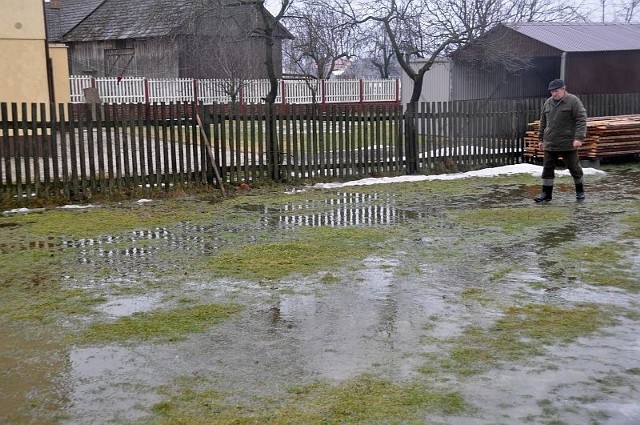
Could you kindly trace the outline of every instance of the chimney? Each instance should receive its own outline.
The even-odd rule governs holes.
[[[61,7],[61,1],[63,0],[50,0],[50,6],[49,4],[50,9],[60,9]]]

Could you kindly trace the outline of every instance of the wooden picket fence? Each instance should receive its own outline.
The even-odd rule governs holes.
[[[123,104],[130,103],[192,102],[208,104],[219,103],[233,103],[231,92],[237,97],[236,102],[242,105],[255,104],[262,104],[270,89],[269,79],[247,80],[172,78],[118,77],[95,77],[84,75],[72,75],[70,79],[71,103],[82,103],[86,101],[84,91],[88,88],[95,89],[102,102]],[[315,80],[278,80],[278,91],[275,103],[284,104],[308,104],[317,103],[323,105],[333,103],[376,103],[389,102],[400,103],[400,79],[389,79]]]
[[[143,194],[148,191],[209,185],[219,186],[214,172],[216,167],[224,185],[270,181],[299,182],[303,180],[344,180],[372,176],[448,172],[518,163],[523,161],[524,140],[528,123],[538,118],[543,99],[423,103],[414,110],[397,105],[332,105],[325,110],[316,105],[276,105],[273,115],[267,114],[263,105],[248,105],[241,110],[228,105],[207,105],[191,103],[104,105],[0,104],[0,199],[5,203],[19,203],[36,198],[59,197],[70,200],[85,200],[96,194],[125,193]],[[622,114],[640,113],[640,95],[586,99],[585,106],[593,105]],[[196,114],[202,119],[202,129],[197,125]]]

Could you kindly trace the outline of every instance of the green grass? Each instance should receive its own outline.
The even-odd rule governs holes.
[[[362,260],[369,254],[380,249],[380,243],[388,237],[388,232],[378,228],[345,228],[319,227],[303,229],[298,233],[298,238],[274,242],[248,244],[230,247],[220,250],[219,254],[209,259],[206,269],[215,276],[226,276],[243,279],[279,279],[295,273],[304,275],[324,270],[330,270],[334,267],[346,265],[350,262]]]
[[[585,304],[570,308],[562,308],[544,304],[531,304],[519,307],[509,307],[503,311],[503,315],[488,329],[470,325],[462,335],[449,341],[451,347],[448,355],[441,359],[441,367],[460,376],[474,375],[505,361],[519,361],[526,357],[541,355],[544,351],[544,346],[570,342],[579,337],[594,333],[604,325],[612,322],[610,317],[594,304]],[[430,375],[437,369],[430,365],[424,365],[421,370]]]
[[[569,210],[557,207],[555,208],[545,208],[543,209],[532,207],[512,208],[477,208],[469,210],[453,211],[450,213],[461,223],[483,228],[496,228],[510,234],[515,233],[522,232],[528,229],[536,228],[551,223],[558,224],[567,221],[570,216]]]
[[[0,319],[0,323],[13,324],[28,322],[37,322],[41,324],[49,324],[61,319],[89,313],[96,304],[104,301],[104,298],[80,289],[70,289],[61,287],[60,279],[65,270],[61,264],[62,256],[58,251],[46,249],[26,249],[12,251],[0,254]]]
[[[194,391],[189,388],[184,389],[163,402],[156,404],[153,409],[158,416],[157,423],[203,424],[343,424],[388,423],[423,423],[425,413],[446,414],[457,414],[462,412],[468,407],[462,395],[456,392],[438,391],[419,384],[407,384],[401,385],[367,375],[362,375],[333,386],[323,382],[290,388],[284,399],[277,403],[263,400],[248,404],[228,403],[224,394],[212,390]]]
[[[133,340],[152,340],[175,341],[184,339],[187,334],[201,332],[213,325],[220,323],[240,311],[242,307],[235,305],[211,304],[200,305],[158,310],[149,312],[138,312],[128,316],[122,317],[111,323],[93,323],[80,337],[83,342],[103,342]]]
[[[14,220],[26,223],[29,227],[29,231],[38,234],[49,235],[57,235],[80,237],[95,237],[101,235],[108,235],[117,234],[130,229],[144,229],[160,227],[166,224],[175,223],[178,218],[184,220],[200,218],[202,214],[206,212],[205,208],[199,209],[190,204],[192,210],[180,205],[179,201],[167,200],[160,207],[152,204],[134,205],[128,208],[98,207],[81,210],[67,209],[50,210],[46,212],[46,220],[40,220],[34,221],[31,216],[15,217]]]
[[[489,280],[492,282],[496,282],[501,280],[510,274],[518,269],[517,265],[510,265],[499,268],[496,269],[496,265],[492,265],[491,268],[495,270],[491,274]]]
[[[631,263],[627,256],[631,254],[632,247],[628,245],[615,242],[605,242],[600,244],[592,246],[573,246],[564,250],[564,254],[582,281],[589,284],[604,286],[609,286],[621,288],[629,291],[636,292],[640,292],[640,280],[633,271]]]
[[[483,305],[484,305],[493,300],[493,298],[484,289],[476,287],[469,287],[471,288],[466,288],[460,292],[460,297],[464,300],[473,300]]]
[[[44,248],[36,248],[32,249],[16,249],[6,252],[0,253],[0,282],[2,282],[2,287],[7,288],[15,287],[38,289],[46,289],[56,285],[58,278],[62,272],[61,259],[60,254],[56,251]]]
[[[628,225],[628,229],[624,232],[622,236],[626,238],[635,239],[640,239],[640,213],[636,212],[635,213],[627,215],[623,218],[622,222],[627,225]],[[636,203],[635,208],[636,210],[640,208],[640,203]]]

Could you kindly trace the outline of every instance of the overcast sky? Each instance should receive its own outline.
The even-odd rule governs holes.
[[[602,21],[602,0],[585,0],[585,3],[591,11],[591,21],[596,22]],[[274,15],[278,12],[281,5],[281,0],[266,0],[265,4],[268,10]],[[604,0],[606,5],[605,12],[613,8],[614,0]],[[51,0],[45,0],[45,2],[49,2]]]
[[[590,20],[594,22],[602,22],[602,5],[601,0],[585,0],[584,3],[591,12],[590,16]],[[281,0],[266,0],[265,4],[267,8],[272,14],[276,14],[278,12],[281,5]],[[605,11],[613,9],[614,1],[618,2],[620,0],[604,0],[606,6]]]

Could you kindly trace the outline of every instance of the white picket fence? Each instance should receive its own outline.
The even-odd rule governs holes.
[[[205,104],[237,102],[243,104],[260,104],[269,91],[269,80],[225,80],[178,78],[166,79],[149,79],[142,77],[97,77],[77,75],[70,77],[71,97],[72,103],[85,103],[85,88],[96,88],[102,102],[120,104],[124,103],[201,102]],[[276,102],[292,104],[333,103],[400,102],[400,79],[380,80],[358,80],[278,80],[279,89]]]

